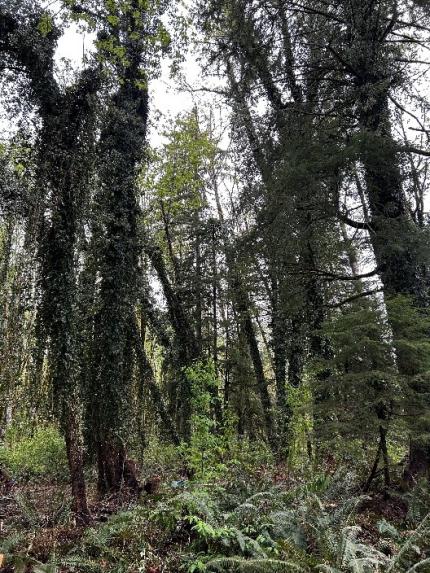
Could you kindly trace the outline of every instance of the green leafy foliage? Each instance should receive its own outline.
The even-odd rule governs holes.
[[[36,428],[32,434],[14,437],[12,429],[7,436],[5,442],[0,448],[0,463],[4,465],[12,475],[17,478],[47,478],[61,480],[67,479],[68,471],[67,460],[64,441],[58,430],[55,426],[42,426]]]
[[[44,12],[41,17],[38,25],[38,29],[42,36],[46,37],[52,30],[53,28],[53,23],[52,18],[50,14],[46,12]]]
[[[217,153],[217,148],[209,133],[205,132],[200,126],[196,110],[175,120],[174,128],[164,133],[167,143],[158,151],[152,150],[151,162],[143,178],[143,185],[154,193],[154,199],[165,201],[168,207],[168,212],[176,216],[180,215],[184,216],[189,211],[199,209],[202,205],[202,197],[201,192],[205,185],[205,174],[209,165],[214,161]]]
[[[268,480],[266,490],[249,474],[246,480],[247,487],[238,488],[238,482],[224,483],[218,479],[209,484],[196,481],[185,484],[182,489],[165,484],[160,494],[150,498],[143,497],[140,502],[109,517],[105,523],[98,523],[87,529],[72,550],[56,552],[47,566],[20,551],[25,545],[21,536],[12,537],[0,547],[10,563],[25,563],[29,566],[66,568],[69,572],[114,573],[145,572],[160,568],[168,573],[200,573],[214,571],[259,573],[267,571],[295,573],[401,573],[427,570],[430,527],[429,515],[406,528],[403,522],[392,523],[384,518],[370,526],[362,505],[372,503],[372,498],[354,495],[357,478],[347,472],[330,477],[318,474],[306,481],[273,486],[273,478]],[[33,528],[41,527],[37,512],[33,511]]]
[[[22,543],[23,537],[20,533],[7,538],[4,540],[0,541],[0,553],[2,557],[2,564],[8,567],[13,567],[13,571],[16,573],[25,573],[30,570],[34,573],[57,573],[59,571],[55,557],[48,563],[43,563],[23,553],[15,550]]]
[[[217,398],[218,392],[218,382],[213,363],[210,361],[206,363],[199,362],[185,369],[185,375],[188,379],[191,386],[191,406],[192,410],[191,419],[191,443],[182,445],[182,451],[187,465],[196,475],[200,479],[206,479],[218,475],[226,469],[221,460],[225,452],[226,436],[216,425],[213,415],[214,402]]]

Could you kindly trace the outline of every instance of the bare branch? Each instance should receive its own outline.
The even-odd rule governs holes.
[[[407,146],[401,147],[399,148],[399,152],[404,152],[416,154],[421,155],[426,157],[430,157],[430,150],[421,149],[413,146]]]
[[[337,303],[333,304],[329,304],[325,305],[327,307],[333,309],[338,308],[346,304],[348,304],[352,302],[361,298],[368,297],[383,291],[382,287],[379,288],[365,291],[347,298]]]
[[[338,212],[337,216],[341,221],[350,226],[357,229],[365,230],[370,231],[372,227],[368,224],[370,223],[356,221],[351,219],[346,215],[340,212]]]
[[[360,275],[340,275],[333,273],[329,271],[321,270],[307,271],[310,272],[315,272],[320,275],[327,277],[327,280],[332,281],[358,281],[366,278],[370,278],[378,274],[380,271],[379,266],[371,271]]]

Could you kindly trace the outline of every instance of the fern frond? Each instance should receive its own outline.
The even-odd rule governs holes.
[[[247,502],[255,501],[255,500],[263,498],[263,499],[274,496],[274,492],[270,490],[265,490],[267,491],[263,491],[257,492],[251,496],[247,499]]]
[[[245,514],[253,514],[258,512],[258,507],[254,504],[253,504],[248,501],[246,501],[235,508],[233,512],[232,512],[227,516],[229,517],[233,516],[240,517]]]
[[[415,531],[403,545],[397,555],[392,560],[387,570],[387,573],[392,573],[396,571],[403,571],[406,569],[404,561],[407,557],[408,552],[415,546],[419,546],[424,543],[427,547],[430,542],[430,512],[422,521]]]
[[[302,567],[291,562],[272,559],[251,559],[247,560],[239,557],[233,557],[229,558],[218,558],[210,561],[207,565],[207,570],[216,572],[253,573],[306,573],[306,570],[302,568]]]
[[[430,569],[430,558],[427,558],[417,563],[410,568],[406,573],[414,573],[420,570],[421,571],[421,567],[426,566]],[[423,571],[428,571],[428,569],[424,569],[426,570],[422,570]]]
[[[340,570],[327,564],[321,564],[317,566],[317,571],[320,573],[342,573]]]
[[[8,554],[12,552],[13,548],[14,550],[17,545],[19,545],[24,538],[24,535],[21,533],[18,533],[11,535],[1,541],[0,546],[0,552],[4,554]]]
[[[62,567],[66,567],[77,572],[100,573],[103,569],[103,564],[95,560],[93,560],[80,556],[67,556],[60,559],[59,563]]]

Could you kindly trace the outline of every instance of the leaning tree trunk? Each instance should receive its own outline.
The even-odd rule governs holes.
[[[168,313],[170,322],[174,331],[177,349],[178,363],[182,370],[190,365],[199,358],[200,354],[199,344],[185,310],[182,299],[176,288],[172,286],[161,250],[158,246],[146,244],[145,251],[148,256],[162,286],[167,305]],[[183,440],[188,441],[191,437],[191,387],[189,379],[182,371],[179,376],[178,387],[180,398],[178,405],[178,432]]]
[[[144,341],[139,331],[137,323],[133,324],[133,330],[135,350],[137,357],[137,361],[140,375],[143,381],[143,385],[148,387],[153,403],[158,413],[166,433],[169,437],[174,445],[178,446],[180,443],[180,438],[174,426],[173,421],[164,403],[162,394],[156,382],[153,370],[144,350]]]
[[[259,395],[263,412],[265,428],[268,439],[271,446],[276,449],[272,404],[268,388],[268,384],[265,376],[263,363],[260,352],[250,309],[250,303],[248,294],[245,290],[235,268],[230,256],[227,260],[229,268],[229,273],[234,273],[229,281],[235,308],[237,313],[241,330],[246,340],[253,367]]]

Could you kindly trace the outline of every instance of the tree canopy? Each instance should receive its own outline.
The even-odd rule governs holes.
[[[280,468],[299,482],[347,468],[356,473],[356,491],[406,497],[423,484],[428,496],[430,473],[430,281],[428,191],[429,130],[427,126],[430,14],[426,0],[195,0],[183,3],[172,0],[0,0],[0,78],[3,134],[0,143],[0,488],[19,466],[13,444],[47,439],[44,454],[65,447],[74,518],[79,527],[91,525],[94,484],[101,499],[116,499],[125,492],[155,494],[161,478],[148,475],[145,465],[156,443],[160,457],[174,451],[175,488],[188,484],[240,483],[232,468],[271,467],[273,483]],[[267,517],[271,525],[258,537],[249,525],[247,541],[236,518],[206,518],[183,508],[177,512],[204,541],[213,561],[195,559],[187,571],[287,571],[291,564],[326,571],[425,571],[430,558],[426,553],[409,565],[389,564],[379,555],[363,556],[360,569],[312,547],[312,541],[275,530],[285,517]],[[178,91],[187,92],[193,104],[170,117],[153,94],[154,83],[168,75]],[[58,61],[58,43],[71,27],[91,38],[92,47],[75,66]],[[219,550],[219,539],[240,545],[243,556]],[[298,516],[281,501],[279,507],[296,523]],[[200,70],[196,84],[189,84],[190,67]],[[357,544],[345,529],[332,534]],[[266,532],[277,552],[270,553]]]

